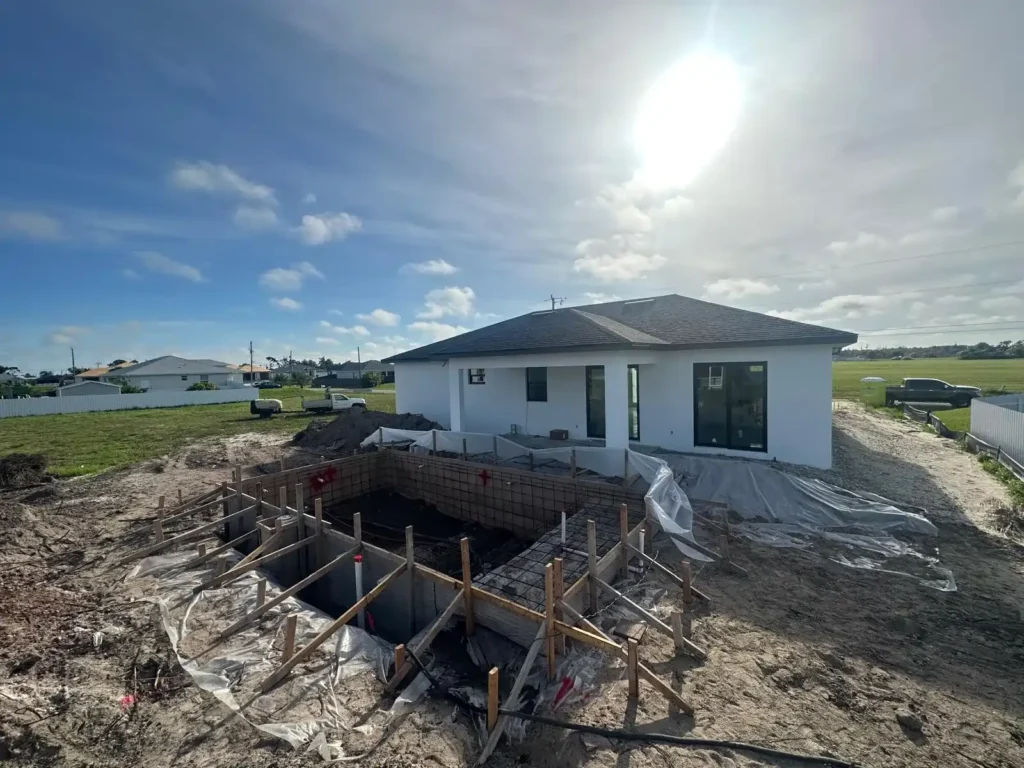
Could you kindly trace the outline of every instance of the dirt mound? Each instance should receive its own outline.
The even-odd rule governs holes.
[[[355,410],[340,415],[332,420],[313,420],[307,428],[297,433],[292,442],[306,449],[326,453],[346,454],[357,448],[362,441],[380,427],[422,431],[434,429],[443,429],[442,425],[432,421],[419,414],[399,414],[384,412]]]
[[[43,454],[26,454],[16,453],[0,458],[0,489],[10,489],[23,488],[40,483],[51,481],[51,477],[46,471],[47,460]]]

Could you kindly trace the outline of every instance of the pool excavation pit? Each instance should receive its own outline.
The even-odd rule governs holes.
[[[629,452],[621,479],[578,471],[575,450],[567,466],[520,457],[504,462],[498,455],[456,456],[389,447],[382,441],[375,451],[246,479],[238,466],[220,487],[169,508],[161,496],[152,525],[152,541],[124,561],[138,561],[132,576],[155,578],[165,624],[182,664],[195,680],[258,728],[299,746],[314,739],[323,719],[295,711],[282,720],[278,704],[287,696],[292,703],[316,685],[347,701],[345,690],[366,689],[386,698],[417,679],[414,659],[424,660],[439,634],[454,627],[471,639],[480,629],[526,651],[514,680],[499,681],[498,666],[486,674],[486,744],[478,761],[488,759],[510,718],[498,711],[520,706],[520,695],[537,657],[544,656],[548,682],[555,681],[558,663],[576,648],[596,649],[625,662],[630,697],[639,696],[642,680],[684,715],[694,711],[675,689],[638,660],[637,638],[612,636],[588,618],[612,600],[651,630],[671,636],[675,652],[706,659],[706,652],[689,639],[690,611],[707,597],[693,587],[689,561],[675,572],[648,555],[655,522],[646,512],[647,483],[629,473]],[[683,588],[685,609],[665,622],[617,589],[639,571],[655,571]]]

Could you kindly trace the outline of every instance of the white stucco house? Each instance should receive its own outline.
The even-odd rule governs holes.
[[[832,439],[832,349],[857,342],[857,334],[801,323],[676,295],[664,296],[534,312],[393,356],[398,411],[420,413],[455,431],[548,435],[552,429],[565,429],[573,439],[596,438],[609,447],[656,446],[679,451],[781,461],[830,468]]]
[[[189,359],[172,356],[163,356],[135,364],[119,368],[101,376],[100,381],[107,382],[124,380],[134,386],[150,391],[183,390],[200,381],[209,381],[222,388],[243,386],[243,371],[226,363],[205,359]]]

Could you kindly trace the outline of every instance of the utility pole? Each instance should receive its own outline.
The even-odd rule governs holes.
[[[74,375],[75,367],[76,369],[75,362],[75,354],[74,349],[72,346],[70,349],[71,352],[72,364],[71,370],[72,368],[72,375]]]
[[[556,307],[554,306],[557,300],[559,306],[563,305],[567,297],[555,297],[552,293],[549,297],[551,304],[552,311],[554,311]]]
[[[357,365],[360,379],[362,375],[361,354],[360,347],[357,345]]]
[[[254,370],[253,355],[253,345],[251,340],[249,344],[250,360],[250,382],[253,382],[257,380]],[[244,375],[243,378],[244,381]]]

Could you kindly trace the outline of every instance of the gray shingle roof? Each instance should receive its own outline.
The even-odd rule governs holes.
[[[197,360],[181,358],[174,356],[163,356],[113,371],[112,375],[120,376],[131,375],[147,375],[152,376],[173,374],[184,375],[188,374],[195,375],[238,372],[238,369],[229,368],[228,364],[214,360],[202,359]]]
[[[663,296],[530,313],[393,356],[387,362],[540,352],[572,351],[579,349],[663,348],[668,349],[740,346],[747,345],[824,344],[844,345],[856,342],[856,334],[671,294]]]

